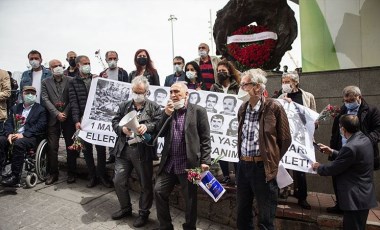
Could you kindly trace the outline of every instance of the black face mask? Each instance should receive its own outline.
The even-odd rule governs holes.
[[[137,62],[139,65],[144,66],[146,65],[148,61],[146,57],[139,57],[141,58],[137,58]]]
[[[70,66],[73,67],[75,67],[76,66],[75,59],[69,59],[69,61],[68,61]]]
[[[217,75],[218,78],[221,84],[223,82],[231,76],[229,75],[225,72],[219,72]]]

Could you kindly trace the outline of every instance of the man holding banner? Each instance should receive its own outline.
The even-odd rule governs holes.
[[[132,215],[132,206],[127,183],[133,169],[135,169],[139,180],[141,189],[139,203],[139,216],[135,221],[133,227],[142,227],[147,223],[153,200],[153,188],[152,184],[153,168],[152,152],[156,150],[152,145],[148,145],[145,141],[138,141],[137,138],[145,133],[152,136],[161,117],[161,110],[159,105],[147,99],[146,98],[149,87],[149,83],[146,77],[140,76],[132,79],[132,100],[121,103],[117,115],[113,118],[112,123],[113,128],[118,136],[114,150],[116,156],[114,184],[116,193],[121,206],[120,210],[112,214],[112,218],[116,220],[128,216]],[[133,125],[129,121],[137,118],[138,124]],[[131,111],[137,113],[136,117],[129,118]],[[135,128],[137,134],[130,130]],[[128,116],[123,119],[126,114]]]
[[[254,229],[253,213],[252,206],[255,195],[259,211],[258,224],[261,228],[273,230],[277,204],[278,192],[278,188],[276,177],[280,160],[288,149],[291,143],[291,137],[288,119],[284,109],[278,102],[270,98],[265,98],[263,94],[267,80],[265,72],[260,69],[253,69],[243,72],[238,96],[245,101],[240,108],[238,114],[239,123],[238,136],[238,155],[240,159],[238,164],[237,183],[237,225],[238,229]]]

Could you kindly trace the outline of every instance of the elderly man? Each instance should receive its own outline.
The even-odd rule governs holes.
[[[64,70],[64,75],[67,76],[74,77],[78,75],[79,74],[79,70],[75,62],[77,55],[74,51],[70,51],[67,53],[67,57],[66,60],[69,64],[69,68],[68,66],[66,70]]]
[[[170,100],[162,113],[162,119],[157,127],[162,127],[160,135],[165,137],[165,140],[160,165],[157,173],[157,177],[155,187],[155,196],[158,220],[160,225],[158,229],[173,229],[169,206],[169,197],[175,185],[179,182],[186,203],[185,222],[182,229],[196,229],[197,211],[197,186],[187,180],[187,173],[184,169],[199,167],[204,171],[208,170],[211,162],[211,152],[210,129],[206,110],[198,105],[187,103],[188,93],[188,88],[183,82],[172,84],[170,91]]]
[[[116,220],[132,214],[132,207],[130,195],[129,196],[128,179],[133,169],[135,169],[140,183],[141,192],[139,202],[139,216],[135,221],[133,227],[141,227],[146,224],[150,213],[149,209],[151,208],[153,200],[153,188],[152,184],[153,168],[153,164],[152,159],[154,148],[146,143],[142,142],[133,143],[134,137],[147,133],[151,135],[155,134],[156,127],[161,117],[161,113],[160,106],[146,98],[149,90],[149,83],[145,76],[140,76],[132,79],[132,100],[126,102],[122,102],[116,115],[111,122],[118,137],[114,150],[116,154],[114,185],[121,209],[113,214],[112,218]],[[138,133],[134,133],[125,126],[119,126],[120,120],[131,111],[136,111],[139,124],[137,128]]]
[[[216,82],[217,76],[217,64],[221,61],[218,57],[214,56],[209,56],[209,50],[210,52],[209,46],[205,43],[201,43],[198,47],[198,53],[200,57],[195,59],[194,61],[198,64],[201,70],[203,80],[206,86],[206,90],[210,90],[211,86]]]
[[[340,135],[347,140],[345,145],[341,148],[339,152],[319,143],[321,151],[335,158],[331,163],[324,165],[317,162],[312,165],[313,169],[317,171],[320,176],[335,176],[336,180],[336,186],[340,201],[340,209],[344,211],[343,222],[343,229],[347,230],[351,229],[362,230],[366,229],[366,225],[369,209],[377,207],[374,184],[373,183],[373,170],[374,160],[373,156],[374,152],[372,141],[366,135],[359,131],[360,125],[359,118],[355,115],[350,115],[344,114],[339,119]]]
[[[176,82],[181,81],[185,81],[186,79],[186,75],[184,71],[183,70],[185,63],[185,62],[184,58],[180,56],[176,56],[173,60],[174,73],[166,77],[165,80],[164,86],[170,87],[170,86]]]
[[[304,106],[315,111],[316,111],[316,103],[314,97],[311,93],[305,91],[299,88],[299,76],[297,72],[289,72],[282,75],[282,90],[283,94],[279,96],[279,99],[284,99],[289,102],[293,101],[294,102]],[[307,187],[306,174],[307,173],[293,170],[294,179],[295,195],[298,199],[298,203],[302,208],[307,209],[311,209],[310,205],[307,201]],[[284,193],[287,193],[287,189],[284,189]]]
[[[23,89],[24,86],[31,86],[35,87],[38,92],[41,92],[41,85],[43,80],[47,78],[52,76],[51,71],[43,66],[41,63],[42,63],[42,57],[40,52],[36,50],[33,50],[28,53],[28,57],[29,63],[30,64],[32,68],[29,70],[23,72],[20,83],[20,89]],[[40,94],[37,94],[36,101],[38,103],[40,103]],[[23,101],[20,93],[19,101]]]
[[[348,86],[344,88],[342,93],[344,104],[341,108],[340,113],[334,120],[332,128],[332,133],[330,141],[330,147],[339,151],[347,142],[347,139],[341,136],[340,131],[339,123],[339,119],[342,115],[346,114],[357,115],[359,119],[359,127],[360,131],[366,135],[370,140],[376,157],[374,164],[375,169],[379,169],[379,151],[378,144],[380,140],[380,112],[378,108],[367,103],[362,96],[360,89],[356,86]],[[340,199],[339,194],[337,190],[337,178],[334,176],[332,176],[334,190],[336,197],[336,205],[332,207],[327,207],[327,212],[334,213],[340,213]],[[329,157],[329,160],[335,160],[335,155]]]
[[[36,147],[37,143],[37,138],[41,135],[45,133],[47,121],[46,109],[36,102],[36,89],[32,86],[25,86],[22,93],[23,103],[20,103],[12,107],[10,114],[5,124],[5,135],[0,137],[0,159],[4,159],[11,144],[13,144],[12,151],[11,167],[12,173],[0,183],[5,186],[14,186],[20,183],[20,178],[22,171],[24,160],[24,156],[29,149]]]
[[[238,114],[239,125],[238,132],[238,155],[240,159],[238,163],[237,184],[237,225],[238,229],[254,229],[254,225],[252,209],[253,198],[256,197],[259,212],[258,217],[258,226],[262,229],[275,229],[274,222],[277,205],[278,189],[276,178],[279,162],[287,150],[291,143],[291,138],[288,120],[285,112],[282,106],[277,102],[270,98],[265,98],[263,94],[267,80],[265,71],[258,69],[252,69],[243,73],[241,81],[239,95],[245,101],[240,108]]]
[[[62,132],[65,142],[67,155],[68,173],[67,183],[75,183],[76,159],[78,153],[75,151],[67,148],[73,144],[72,136],[75,132],[75,126],[71,114],[69,98],[69,82],[73,79],[64,75],[64,70],[60,61],[54,59],[49,62],[49,67],[54,77],[43,80],[42,85],[42,100],[49,114],[48,119],[47,138],[49,151],[47,157],[48,168],[47,166],[49,176],[45,183],[47,186],[57,181],[59,172],[58,167],[58,157],[59,139]]]
[[[77,130],[81,129],[81,120],[84,114],[85,109],[91,84],[92,78],[97,77],[97,75],[91,75],[91,69],[89,57],[81,55],[76,58],[76,62],[79,69],[79,74],[73,80],[69,82],[69,98],[73,121],[74,121],[76,129]],[[83,151],[86,163],[89,173],[89,182],[86,186],[90,189],[98,184],[98,178],[103,185],[104,186],[109,188],[113,186],[106,176],[106,148],[103,146],[95,145],[97,153],[97,168],[95,165],[93,155],[93,148],[92,144],[85,142]]]

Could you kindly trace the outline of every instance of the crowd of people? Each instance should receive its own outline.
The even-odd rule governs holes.
[[[129,73],[118,65],[118,55],[116,51],[106,51],[105,58],[108,67],[98,75],[91,73],[91,65],[89,57],[71,51],[67,53],[68,68],[64,69],[61,61],[54,59],[49,61],[49,69],[42,66],[42,54],[34,49],[27,55],[31,68],[22,74],[18,102],[8,105],[14,84],[6,71],[0,70],[0,173],[4,169],[6,161],[11,164],[11,172],[1,177],[1,185],[6,186],[17,186],[20,182],[25,152],[37,146],[40,138],[47,138],[48,144],[46,186],[55,183],[59,179],[58,158],[59,139],[62,134],[65,142],[67,155],[67,183],[76,183],[76,161],[80,152],[70,147],[74,144],[73,135],[80,129],[92,81],[96,77],[131,83],[131,99],[120,103],[117,114],[112,120],[113,129],[118,136],[114,148],[109,149],[110,157],[106,159],[106,147],[85,142],[82,150],[88,170],[88,189],[100,184],[108,188],[114,186],[121,207],[110,216],[116,220],[132,215],[132,203],[129,194],[128,179],[135,168],[141,188],[138,215],[134,223],[134,227],[142,227],[147,223],[152,205],[155,199],[159,224],[158,229],[173,229],[169,206],[169,196],[178,183],[185,200],[185,218],[184,229],[196,229],[197,217],[197,186],[188,181],[186,169],[199,167],[204,171],[209,169],[211,162],[211,133],[218,132],[224,120],[223,115],[213,115],[209,123],[207,112],[212,112],[218,99],[211,94],[207,95],[205,108],[197,104],[201,97],[195,92],[189,94],[189,89],[209,91],[237,95],[243,102],[236,115],[236,96],[226,96],[223,100],[224,114],[238,117],[229,123],[237,129],[228,131],[230,136],[237,136],[238,163],[233,163],[236,177],[237,229],[253,229],[256,224],[262,229],[275,229],[274,221],[279,193],[276,178],[280,160],[287,151],[292,140],[288,119],[284,109],[274,98],[269,98],[266,91],[267,73],[260,69],[252,69],[241,73],[237,71],[232,63],[209,55],[209,46],[202,42],[198,47],[199,57],[187,63],[180,55],[173,58],[174,73],[166,77],[164,86],[170,87],[170,99],[166,105],[161,105],[160,98],[167,96],[167,92],[155,90],[155,102],[148,99],[149,85],[160,85],[159,75],[154,66],[148,51],[144,49],[137,50],[134,56],[135,69]],[[336,206],[329,208],[330,212],[344,212],[344,227],[355,225],[360,230],[367,218],[369,209],[376,206],[373,183],[374,164],[379,153],[377,145],[380,139],[380,114],[379,109],[366,103],[358,87],[350,85],[343,90],[343,104],[340,114],[334,121],[330,146],[320,144],[321,151],[329,155],[330,164],[324,165],[315,162],[312,167],[322,176],[333,176],[335,193],[337,200]],[[316,110],[315,96],[299,87],[299,73],[286,71],[282,76],[282,86],[279,98]],[[295,188],[294,192],[300,206],[305,209],[312,209],[307,200],[307,185],[305,173],[294,171]],[[165,139],[156,180],[153,185],[153,161],[157,159],[155,140],[159,135]],[[136,112],[139,125],[135,131],[119,124],[122,118],[131,111]],[[219,163],[223,173],[222,184],[228,185],[232,183],[228,162],[221,160]],[[111,181],[106,174],[106,163],[115,163],[115,174]],[[258,223],[253,222],[253,199],[257,199]],[[97,153],[97,166],[93,156],[93,146]],[[140,137],[146,134],[151,135],[150,141]],[[353,182],[351,187],[341,181]],[[351,190],[348,196],[342,190]]]

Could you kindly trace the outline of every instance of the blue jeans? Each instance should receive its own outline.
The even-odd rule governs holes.
[[[263,162],[256,162],[239,161],[238,166],[237,201],[237,226],[239,230],[254,229],[253,209],[252,207],[254,198],[256,197],[258,208],[258,223],[259,229],[266,229],[271,230],[275,229],[274,222],[276,213],[278,194],[278,188],[276,180],[275,178],[270,181],[266,181],[264,166]]]

